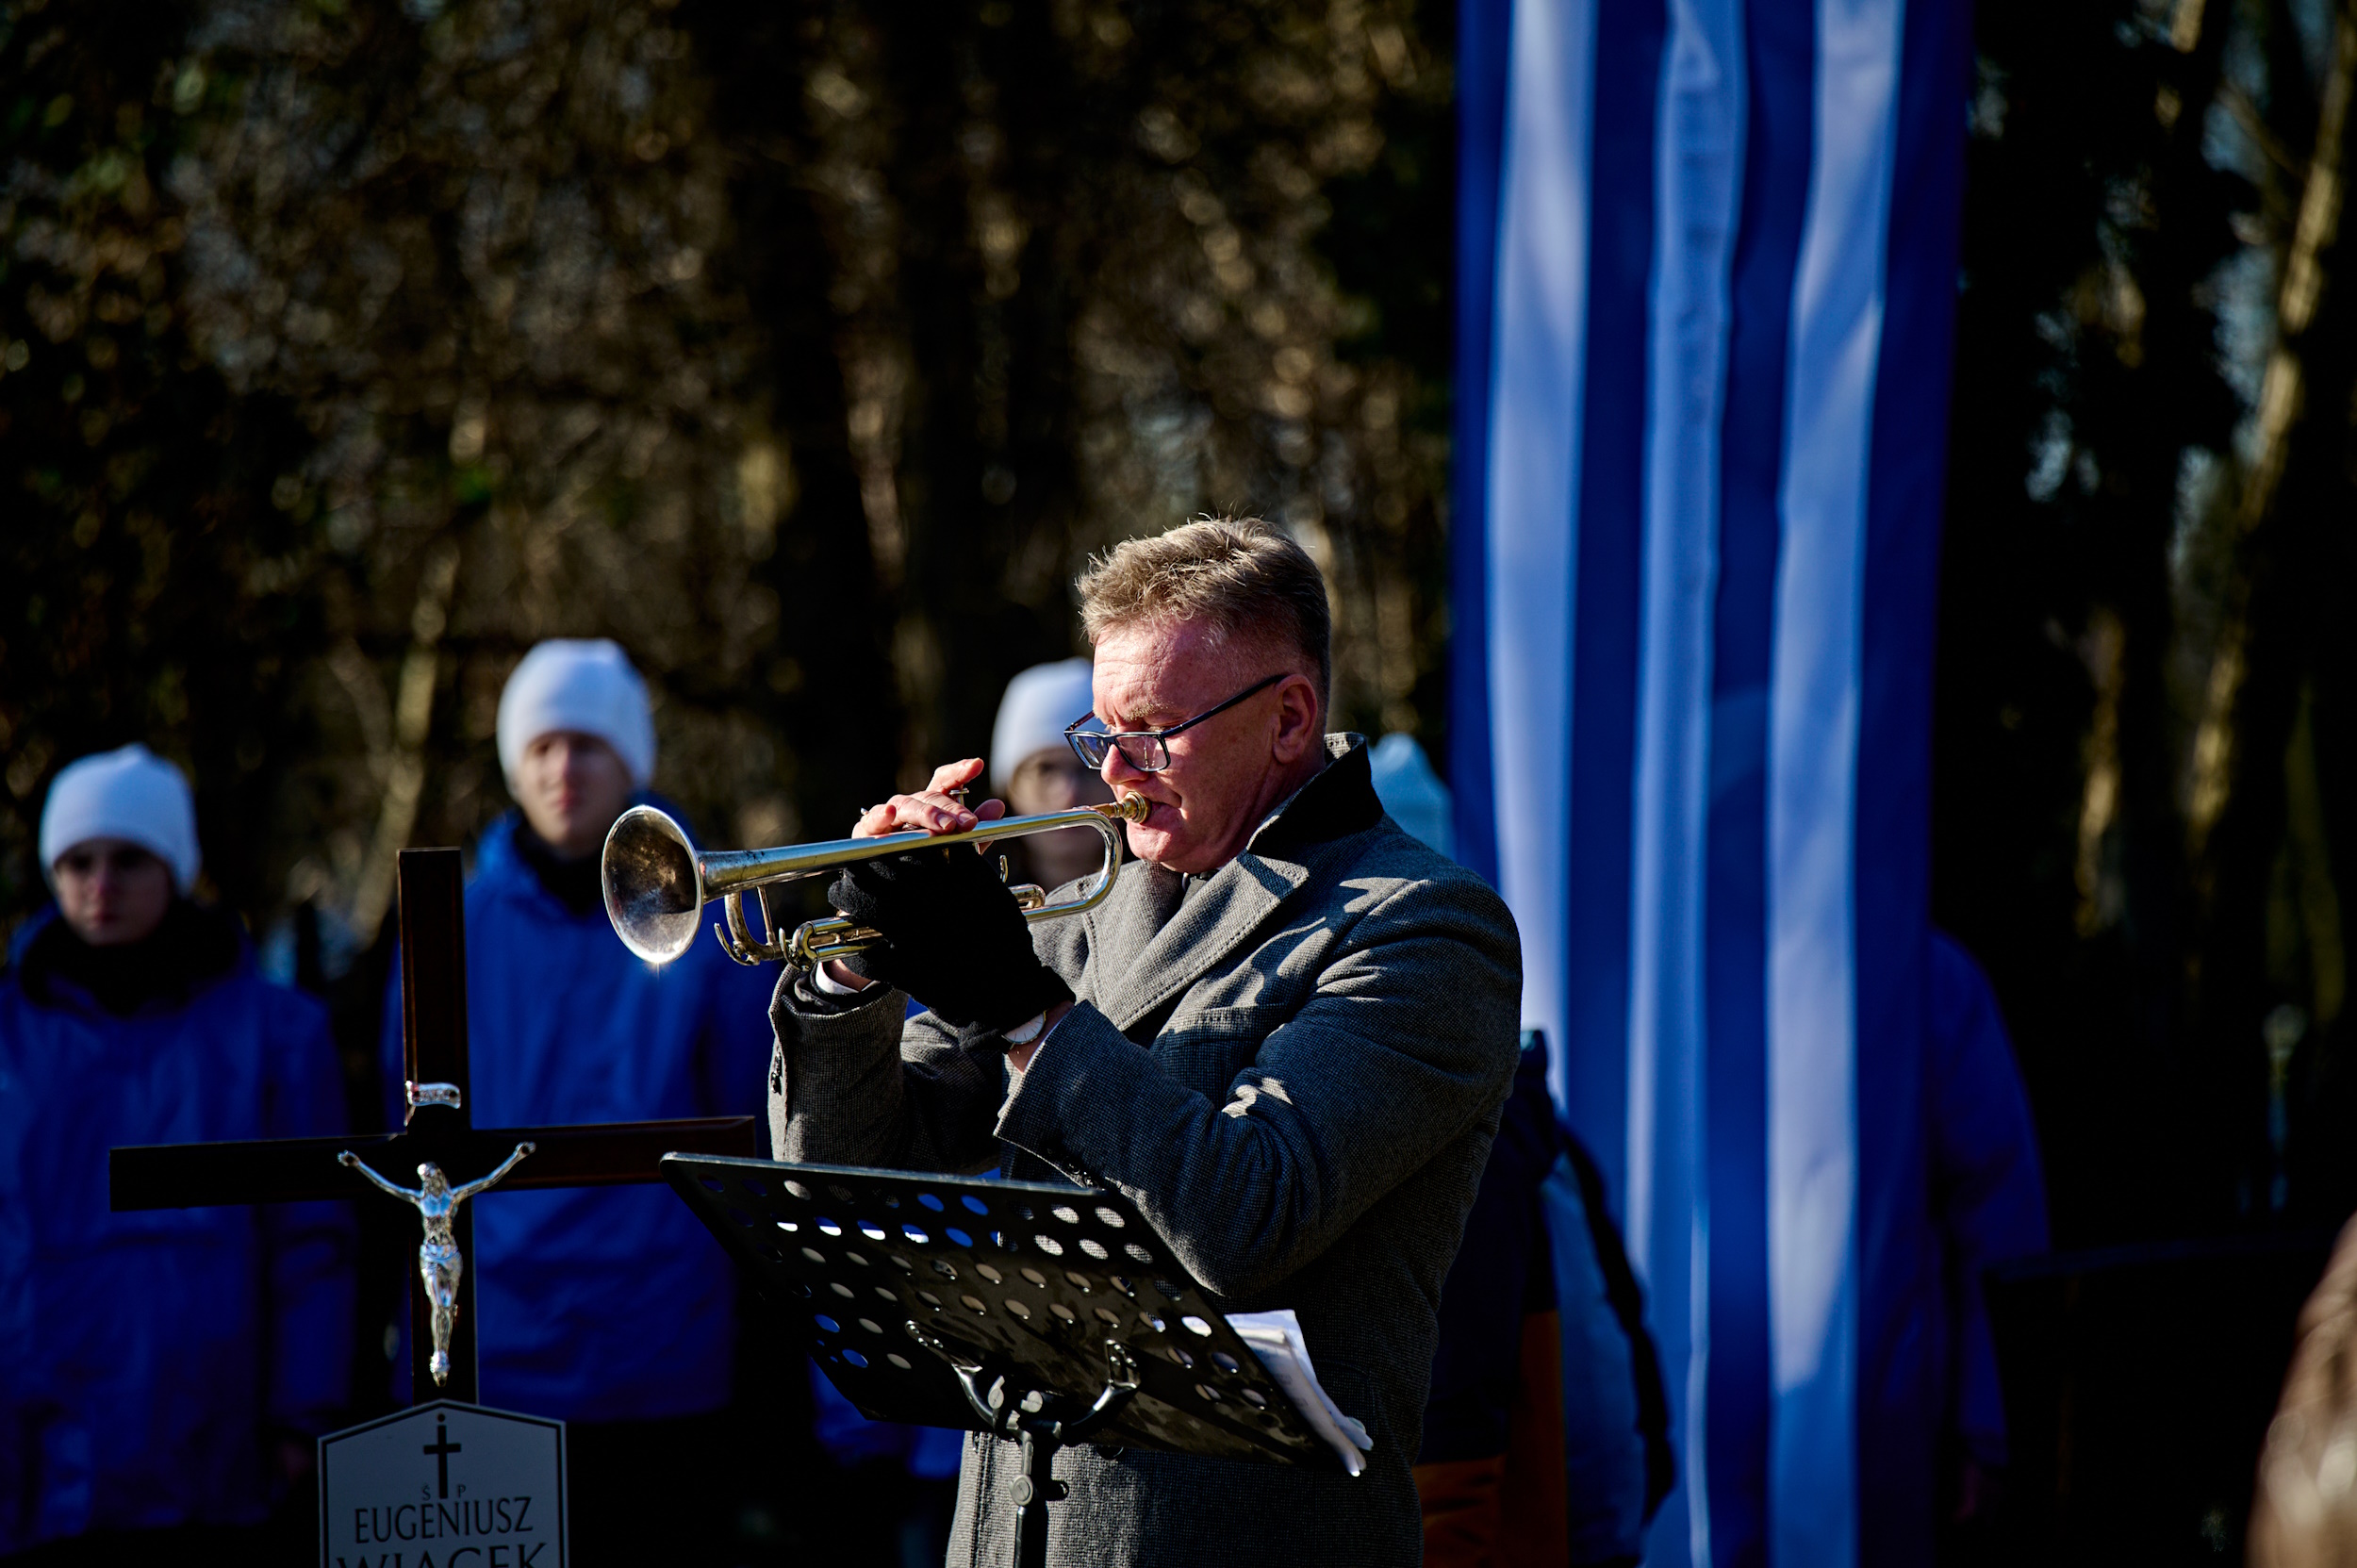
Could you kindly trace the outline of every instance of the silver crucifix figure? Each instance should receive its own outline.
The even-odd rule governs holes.
[[[449,1346],[457,1313],[457,1299],[464,1263],[451,1223],[459,1204],[500,1182],[536,1146],[525,1141],[492,1172],[453,1189],[437,1164],[428,1162],[417,1166],[421,1188],[406,1189],[386,1180],[347,1150],[338,1155],[339,1163],[352,1167],[382,1190],[417,1207],[422,1219],[423,1238],[419,1254],[420,1276],[432,1309],[433,1350],[428,1366],[437,1386],[446,1383],[451,1367]]]

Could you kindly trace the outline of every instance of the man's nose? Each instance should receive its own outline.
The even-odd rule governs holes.
[[[1118,745],[1107,747],[1106,759],[1099,775],[1109,786],[1146,776],[1145,770],[1137,768]]]

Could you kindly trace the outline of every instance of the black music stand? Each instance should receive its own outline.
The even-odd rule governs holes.
[[[1048,1503],[1063,1495],[1051,1472],[1055,1450],[1092,1440],[1220,1458],[1343,1468],[1338,1457],[1125,1197],[1104,1190],[676,1153],[662,1160],[665,1176],[772,1302],[811,1340],[814,1358],[843,1395],[868,1418],[988,1432],[1021,1444],[1023,1477],[1016,1486],[1015,1568],[1045,1568]]]

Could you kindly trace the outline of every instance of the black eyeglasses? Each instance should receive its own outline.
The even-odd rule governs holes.
[[[1146,772],[1163,770],[1171,765],[1167,738],[1200,724],[1286,678],[1292,672],[1280,670],[1211,708],[1178,723],[1162,729],[1115,733],[1081,731],[1080,727],[1096,717],[1086,713],[1065,729],[1065,737],[1077,756],[1093,771],[1101,770],[1110,752],[1115,748],[1133,767]]]

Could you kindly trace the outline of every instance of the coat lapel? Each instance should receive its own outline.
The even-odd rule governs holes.
[[[1081,917],[1088,940],[1088,955],[1080,991],[1109,1017],[1113,1015],[1111,999],[1131,965],[1129,955],[1140,954],[1151,942],[1160,925],[1160,904],[1150,879],[1166,874],[1142,861],[1126,862],[1107,900]]]
[[[1155,902],[1144,877],[1116,884],[1115,893],[1091,917],[1091,985],[1098,1010],[1125,1032],[1209,973],[1264,925],[1271,914],[1308,881],[1318,848],[1330,838],[1325,828],[1355,833],[1381,818],[1380,806],[1375,803],[1362,737],[1352,734],[1328,737],[1336,761],[1265,822],[1244,852],[1216,872],[1169,920],[1154,930]]]
[[[1114,1026],[1124,1032],[1201,978],[1259,929],[1273,910],[1307,881],[1308,867],[1297,863],[1245,853],[1215,873],[1143,947],[1128,949],[1135,954],[1098,1005]],[[1098,949],[1117,964],[1121,948]]]

